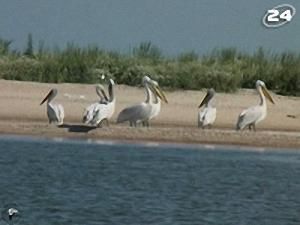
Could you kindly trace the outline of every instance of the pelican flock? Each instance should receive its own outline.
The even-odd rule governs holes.
[[[215,94],[215,90],[212,88],[211,88],[207,90],[207,94],[206,95],[200,104],[198,108],[200,108],[203,106],[204,106],[198,113],[198,127],[202,127],[203,128],[207,127],[211,127],[214,122],[215,122],[216,116],[216,108],[212,106],[212,101],[214,98]]]
[[[109,81],[108,87],[109,99],[106,94],[103,86],[101,85],[96,86],[96,92],[100,98],[99,102],[93,104],[86,108],[83,118],[83,122],[94,126],[102,126],[103,122],[105,121],[108,126],[109,122],[109,119],[113,116],[115,109],[116,98],[115,97],[113,88],[115,84],[113,80],[111,78]]]
[[[253,106],[241,112],[241,114],[239,115],[236,127],[237,130],[243,130],[247,125],[250,131],[253,127],[253,130],[256,131],[256,124],[263,120],[266,117],[267,113],[267,108],[266,97],[271,103],[275,104],[275,103],[272,98],[268,91],[264,82],[260,80],[256,80],[256,89],[260,98],[260,102],[257,106]]]
[[[159,114],[161,106],[161,102],[159,101],[161,100],[167,103],[168,102],[163,92],[160,88],[157,82],[151,79],[147,76],[143,76],[142,83],[145,89],[146,95],[146,100],[142,103],[131,106],[124,109],[120,112],[117,119],[117,123],[121,123],[124,122],[129,121],[130,126],[137,126],[138,123],[142,123],[147,126],[149,126],[149,120],[150,120]],[[160,100],[158,100],[159,97]]]
[[[41,106],[47,99],[47,113],[48,119],[50,124],[54,123],[58,125],[62,125],[63,124],[64,116],[64,109],[62,105],[60,104],[51,103],[56,96],[58,92],[57,89],[51,89],[50,91],[42,101],[40,104]]]
[[[142,84],[145,88],[146,100],[138,104],[127,107],[120,111],[117,117],[116,123],[129,122],[129,125],[135,127],[140,124],[144,126],[149,126],[150,121],[160,114],[162,102],[168,103],[168,101],[158,82],[145,75],[142,79]],[[108,91],[108,95],[103,86],[99,84],[96,87],[96,92],[100,100],[87,107],[84,112],[82,122],[86,124],[101,127],[104,122],[109,126],[109,121],[115,112],[116,98],[114,91],[115,81],[109,78]],[[247,127],[252,130],[256,131],[256,125],[266,117],[267,113],[267,108],[266,97],[271,103],[275,104],[273,99],[269,93],[264,82],[260,80],[256,80],[256,89],[260,99],[260,101],[258,105],[250,107],[239,114],[237,123],[236,124],[236,130],[242,130]],[[204,128],[208,127],[212,127],[216,119],[217,110],[213,103],[216,93],[214,89],[210,88],[198,107],[198,127]],[[47,115],[50,124],[54,123],[62,126],[64,118],[64,109],[62,105],[53,103],[54,98],[57,96],[58,91],[55,88],[50,90],[50,91],[42,101],[40,105],[47,101]]]

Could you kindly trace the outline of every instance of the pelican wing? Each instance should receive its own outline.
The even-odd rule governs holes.
[[[63,124],[64,116],[64,109],[62,105],[60,104],[58,104],[57,107],[59,122],[59,124]]]
[[[203,127],[208,125],[213,124],[216,118],[216,108],[208,107],[206,107],[200,111],[198,115],[198,124]]]
[[[141,104],[136,105],[123,109],[119,114],[117,119],[117,123],[121,123],[127,121],[135,121],[133,122],[143,121],[147,119],[150,116],[151,112],[151,106],[145,103],[141,103]]]
[[[254,106],[245,110],[239,115],[237,125],[237,129],[242,129],[248,125],[249,125],[258,121],[259,121],[262,115],[261,108],[258,106]]]
[[[47,106],[47,112],[48,118],[50,123],[54,122],[55,123],[61,124],[63,123],[64,115],[64,110],[62,106],[63,105],[49,104]]]
[[[93,117],[91,121],[90,120],[90,124],[94,125],[98,125],[103,119],[110,119],[112,116],[114,112],[115,106],[115,102],[111,102],[111,103],[102,104],[98,104],[95,108],[93,112]]]
[[[92,104],[86,108],[83,116],[83,123],[89,124],[93,118],[94,116],[95,110],[99,104],[100,103],[94,103]]]

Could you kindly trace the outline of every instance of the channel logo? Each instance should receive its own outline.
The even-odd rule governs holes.
[[[295,7],[289,4],[281,4],[277,6],[276,6],[271,9],[267,10],[266,14],[263,17],[262,22],[264,25],[265,26],[269,28],[276,28],[284,25],[287,23],[291,22],[296,13],[296,11]]]

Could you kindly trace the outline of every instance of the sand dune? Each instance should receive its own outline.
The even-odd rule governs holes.
[[[242,90],[237,93],[232,94],[216,93],[217,118],[213,129],[204,131],[197,128],[197,107],[206,92],[196,91],[183,91],[165,92],[170,104],[163,104],[161,113],[152,123],[152,128],[128,128],[128,124],[117,125],[113,124],[119,111],[126,106],[144,101],[145,97],[144,89],[119,85],[115,87],[117,99],[116,112],[112,120],[112,124],[109,128],[99,129],[91,129],[88,133],[81,124],[82,115],[86,106],[98,100],[95,90],[94,85],[70,84],[47,84],[28,82],[7,81],[0,80],[0,102],[1,106],[0,113],[0,132],[4,133],[52,136],[59,136],[112,139],[173,141],[193,143],[203,143],[236,144],[262,146],[291,147],[300,148],[300,98],[280,96],[272,94],[276,104],[268,104],[268,117],[258,125],[256,133],[234,131],[237,118],[240,112],[247,107],[258,103],[258,98],[254,90]],[[57,87],[59,92],[56,101],[64,105],[65,111],[65,122],[67,126],[59,128],[47,125],[46,107],[38,104],[52,87]]]

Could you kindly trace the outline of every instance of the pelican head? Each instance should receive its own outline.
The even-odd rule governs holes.
[[[209,88],[211,89],[208,89],[206,95],[200,104],[198,108],[200,108],[204,105],[208,104],[208,102],[212,99],[215,94],[215,90],[213,88]]]
[[[264,82],[260,80],[257,80],[256,83],[256,88],[258,91],[261,87],[261,89],[264,95],[271,103],[275,104],[275,103],[268,91]]]
[[[56,90],[58,89],[53,88],[55,89],[51,89],[44,99],[42,101],[40,104],[41,106],[47,99],[48,101],[48,102],[52,101],[55,96],[56,96],[58,91]]]
[[[150,87],[153,93],[159,97],[160,99],[166,103],[168,103],[168,101],[164,93],[160,87],[157,81],[153,80],[148,77],[151,80],[149,81]]]

